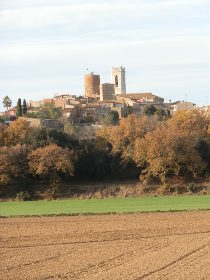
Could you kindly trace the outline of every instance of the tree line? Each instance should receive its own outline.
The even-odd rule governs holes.
[[[51,189],[58,188],[62,182],[69,182],[73,180],[80,181],[91,181],[121,179],[137,177],[137,169],[130,163],[124,162],[119,155],[112,154],[111,147],[105,148],[100,139],[88,141],[79,141],[67,133],[53,129],[37,128],[32,128],[27,120],[21,118],[13,122],[8,126],[0,125],[0,184],[5,185],[14,185],[14,190],[21,191],[28,191],[32,194],[36,185],[43,182]]]
[[[122,159],[134,161],[139,171],[140,179],[146,183],[154,182],[155,181],[164,183],[175,178],[185,180],[195,180],[198,178],[208,177],[210,170],[210,129],[209,120],[196,109],[191,111],[185,111],[177,112],[173,117],[162,119],[155,115],[138,117],[131,115],[127,118],[121,120],[119,126],[103,128],[98,134],[105,142],[110,144],[112,148],[112,152],[116,154],[120,154]]]
[[[79,141],[70,134],[52,129],[36,128],[31,127],[26,119],[18,119],[9,126],[0,125],[0,183],[4,185],[12,185],[18,189],[33,191],[33,186],[42,182],[54,190],[61,182],[84,181],[139,179],[146,184],[159,183],[165,184],[171,180],[178,179],[184,181],[191,181],[208,177],[210,170],[210,129],[209,120],[198,111],[194,110],[185,112],[179,112],[173,117],[160,118],[157,114],[138,117],[132,114],[120,120],[119,124],[113,125],[104,125],[94,140]]]
[[[18,98],[16,109],[16,116],[17,118],[21,116],[25,116],[27,113],[27,104],[25,99],[23,99],[23,105],[21,99],[22,98]],[[6,109],[8,111],[9,107],[10,109],[12,105],[12,101],[9,96],[5,96],[2,101],[3,105]]]

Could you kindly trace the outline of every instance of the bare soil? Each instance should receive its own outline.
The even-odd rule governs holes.
[[[78,216],[72,217],[44,217],[22,218],[4,218],[0,219],[0,280],[37,279],[89,279],[93,280],[110,279],[183,279],[210,279],[210,211],[199,211],[197,212],[150,213],[117,215]]]

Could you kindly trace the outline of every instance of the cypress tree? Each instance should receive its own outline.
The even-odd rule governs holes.
[[[23,103],[22,113],[24,116],[27,112],[27,108],[26,101],[24,98]]]
[[[17,103],[16,116],[17,117],[23,116],[22,115],[22,110],[21,99],[19,98]]]

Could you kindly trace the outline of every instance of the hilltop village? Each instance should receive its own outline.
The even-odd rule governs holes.
[[[33,127],[60,128],[64,123],[81,124],[90,124],[95,125],[100,124],[100,120],[104,118],[110,114],[110,112],[117,112],[119,119],[125,117],[129,114],[142,115],[146,106],[152,106],[168,115],[173,115],[176,111],[183,110],[190,110],[196,107],[194,103],[185,101],[181,101],[165,103],[164,99],[150,92],[140,93],[131,93],[126,91],[126,72],[124,67],[120,66],[121,67],[112,67],[111,72],[111,83],[100,83],[100,75],[97,75],[92,72],[85,75],[84,78],[84,96],[78,96],[75,94],[57,94],[52,98],[48,98],[38,101],[32,100],[27,103],[27,114],[24,115]],[[47,114],[36,114],[42,108],[42,113],[53,107],[59,110],[60,114],[49,117]],[[17,107],[14,107],[6,112],[0,114],[9,116],[9,121],[15,120],[17,113]],[[208,113],[210,108],[207,106],[200,109]]]
[[[102,182],[108,180],[140,180],[142,184],[140,189],[134,186],[133,191],[140,194],[150,193],[161,194],[204,192],[208,193],[209,189],[206,185],[185,185],[191,182],[196,183],[200,182],[209,184],[208,180],[210,172],[210,123],[209,106],[203,107],[196,107],[192,102],[173,102],[165,103],[164,99],[151,93],[128,93],[126,89],[126,82],[125,67],[112,68],[111,83],[101,84],[100,76],[93,73],[84,75],[84,96],[69,94],[56,95],[52,98],[27,102],[19,98],[16,107],[9,110],[11,103],[10,97],[5,97],[3,104],[8,107],[5,115],[0,119],[11,119],[0,125],[0,196],[9,196],[24,200],[35,198],[53,198],[61,196],[79,196],[81,191],[85,196],[89,191],[85,186],[83,190],[76,186],[74,190],[70,185],[73,181],[77,184],[83,182]],[[113,192],[103,193],[103,186],[98,195],[96,189],[90,189],[90,195],[113,196]],[[145,187],[155,184],[155,188]],[[168,184],[172,184],[174,188],[169,188]],[[66,191],[62,189],[64,183]],[[114,194],[118,195],[118,188]],[[8,187],[11,183],[10,192]]]

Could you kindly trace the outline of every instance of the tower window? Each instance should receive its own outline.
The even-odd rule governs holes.
[[[115,79],[115,86],[118,87],[118,76],[116,74]]]

